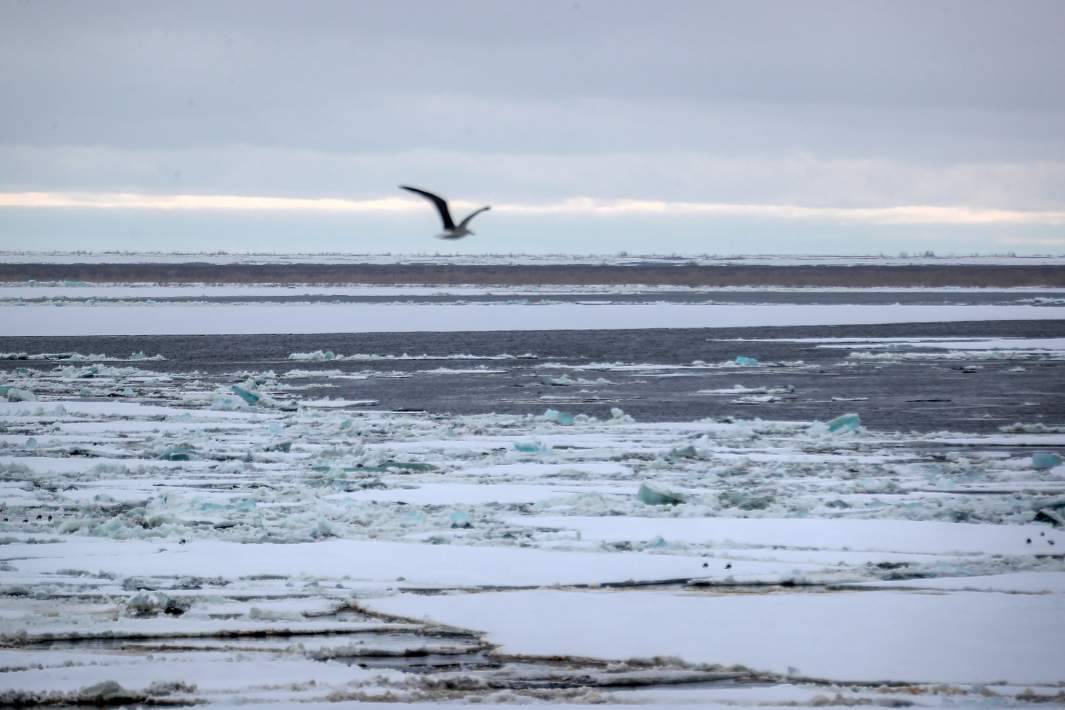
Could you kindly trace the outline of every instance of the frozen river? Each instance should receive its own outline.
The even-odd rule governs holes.
[[[134,287],[26,286],[1,294],[0,434],[0,704],[254,704],[305,708],[337,701],[622,704],[716,707],[849,705],[1023,707],[1065,703],[1065,536],[1061,529],[1065,505],[1065,313],[1055,292],[926,292],[599,293],[288,292],[282,288],[143,294]]]

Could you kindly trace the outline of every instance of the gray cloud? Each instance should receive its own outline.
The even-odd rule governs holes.
[[[474,199],[531,203],[577,197],[868,207],[941,204],[1024,210],[1061,210],[1065,202],[1065,46],[1065,3],[1049,0],[884,0],[820,2],[755,2],[588,0],[484,0],[368,2],[193,2],[0,0],[0,163],[0,191],[101,191],[371,198],[389,195],[397,182],[415,182]]]
[[[694,149],[714,149],[743,131],[728,119],[762,115],[762,127],[781,126],[777,140],[823,150],[825,126],[846,126],[864,108],[897,117],[912,109],[947,111],[955,123],[963,112],[976,111],[967,132],[974,132],[989,112],[1003,112],[991,122],[1015,133],[1032,121],[1031,112],[1065,112],[1064,48],[1060,38],[1065,6],[1056,2],[704,2],[668,2],[467,0],[463,2],[319,3],[6,2],[0,27],[0,85],[11,109],[0,120],[0,134],[7,143],[101,144],[126,147],[187,147],[242,142],[270,145],[365,150],[383,146],[495,149],[510,140],[547,150],[570,150],[572,142],[617,143],[617,133],[637,123],[636,142],[689,141]],[[919,131],[912,114],[898,130]],[[868,117],[859,124],[874,129],[885,121]],[[670,132],[652,130],[660,120]]]

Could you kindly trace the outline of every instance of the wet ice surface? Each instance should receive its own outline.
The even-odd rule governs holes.
[[[862,704],[997,707],[1065,702],[1065,532],[1065,465],[1037,466],[1032,454],[1065,452],[1065,385],[1061,321],[642,331],[4,338],[0,424],[0,702],[308,705],[346,700],[684,704],[694,706]]]

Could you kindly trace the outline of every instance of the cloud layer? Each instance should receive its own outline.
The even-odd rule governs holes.
[[[91,193],[97,210],[109,194],[113,209],[130,209],[129,197],[218,209],[385,212],[402,203],[391,195],[397,183],[420,184],[452,196],[555,218],[652,214],[657,210],[699,218],[814,219],[860,225],[1009,225],[1009,238],[1046,243],[1047,234],[1015,233],[1026,226],[1057,227],[1065,204],[1065,60],[1065,4],[1051,0],[769,2],[554,0],[534,3],[500,0],[293,3],[238,1],[173,5],[125,0],[89,3],[44,0],[0,3],[0,147],[2,210],[19,194],[73,195]],[[583,225],[571,223],[571,243],[580,251]],[[1003,242],[1006,232],[982,239],[986,249]],[[0,213],[0,229],[17,218]]]

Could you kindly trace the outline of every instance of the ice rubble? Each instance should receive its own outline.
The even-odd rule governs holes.
[[[745,369],[756,366],[748,364],[741,364],[735,360],[727,360],[713,363],[698,359],[686,364],[638,363],[617,361],[613,362],[569,363],[550,361],[534,365],[536,369],[555,370],[578,370],[578,371],[667,373],[688,371]],[[803,360],[786,361],[758,362],[757,368],[790,369],[801,369],[809,367]]]
[[[29,692],[8,690],[0,692],[0,704],[12,707],[55,706],[85,706],[184,705],[195,701],[194,696],[198,689],[196,685],[182,682],[153,682],[142,690],[130,690],[113,680],[105,680],[73,690]]]
[[[1034,434],[1065,434],[1065,425],[1049,425],[1041,422],[1031,423],[1024,423],[1016,422],[1012,424],[999,427],[999,431],[1011,434],[1029,433]]]
[[[0,395],[4,396],[9,402],[30,401],[36,401],[36,397],[34,393],[28,389],[24,389],[11,386],[0,386]]]
[[[541,379],[542,383],[553,386],[572,386],[576,385],[585,386],[593,386],[614,384],[611,381],[601,377],[593,379],[577,377],[573,378],[566,374],[563,374],[557,377],[545,377]]]
[[[486,585],[589,585],[663,582],[690,586],[771,585],[940,584],[944,594],[959,595],[970,577],[986,596],[964,608],[1027,622],[1061,611],[1064,533],[1052,526],[1065,486],[1065,467],[1035,470],[1030,454],[1007,448],[1033,438],[1028,424],[992,437],[966,436],[964,442],[863,429],[856,413],[820,423],[753,420],[637,422],[616,407],[607,419],[549,409],[544,414],[460,416],[306,407],[273,373],[235,373],[218,389],[191,376],[102,367],[20,374],[18,384],[35,388],[42,402],[0,402],[0,534],[6,554],[0,568],[0,638],[70,639],[122,634],[158,644],[170,634],[186,634],[182,644],[202,643],[237,671],[249,667],[209,638],[226,633],[237,648],[245,635],[351,633],[361,624],[342,617],[354,598],[384,610],[397,589],[478,589]],[[302,684],[314,679],[326,692],[363,692],[373,681],[342,674],[328,661],[308,661],[340,653],[308,639],[303,650],[294,641],[274,642],[268,668],[289,669]],[[193,680],[204,690],[203,672],[126,682],[141,671],[76,664],[71,692],[113,677],[137,692],[155,681]],[[725,645],[711,661],[778,669],[804,654],[768,658]],[[4,674],[0,687],[38,693],[34,682],[59,682],[54,670],[42,670],[36,676]],[[643,648],[551,649],[616,654],[664,652],[669,640],[654,631]],[[136,393],[126,401],[80,401],[85,381],[108,392],[129,385]],[[1012,678],[1062,682],[1037,661]],[[995,590],[1026,589],[1017,574],[1038,575],[1039,599]],[[844,652],[837,652],[822,669],[832,679],[846,678]],[[430,600],[413,615],[459,621]],[[958,636],[974,645],[989,643],[978,625]],[[800,611],[805,602],[784,594],[775,603]],[[502,634],[487,615],[473,627]],[[974,665],[979,684],[1000,680]],[[411,674],[389,671],[392,683],[410,683]],[[660,610],[687,605],[662,595]],[[536,607],[531,597],[518,608],[523,619]],[[824,593],[827,615],[840,595]],[[1032,648],[1047,649],[1040,636],[1025,639]],[[902,681],[927,677],[904,668]],[[821,668],[812,660],[799,670],[809,673]]]
[[[653,483],[646,482],[642,482],[637,492],[637,497],[640,501],[649,505],[676,505],[684,502],[685,498],[683,495],[666,489]]]
[[[736,384],[729,388],[701,389],[696,391],[696,394],[705,395],[762,395],[785,396],[791,395],[795,393],[795,389],[794,385],[774,386],[750,387],[740,384]]]
[[[632,494],[641,482],[670,491],[685,491],[683,500],[661,512],[683,517],[731,515],[862,517],[1027,522],[1044,507],[1012,493],[1058,485],[1065,475],[1056,469],[1038,472],[1019,459],[987,458],[975,451],[941,460],[923,460],[905,447],[906,437],[865,432],[856,416],[845,417],[835,435],[827,424],[748,421],[673,424],[637,423],[617,408],[606,421],[551,409],[541,416],[475,416],[441,420],[420,415],[311,409],[290,411],[251,406],[231,393],[224,395],[239,403],[224,410],[204,394],[188,393],[182,402],[210,408],[186,410],[111,402],[9,403],[5,411],[9,421],[44,416],[54,423],[50,435],[0,440],[7,463],[43,482],[60,471],[76,472],[77,491],[56,494],[56,501],[84,501],[89,490],[121,502],[137,489],[147,504],[143,512],[97,504],[55,525],[114,537],[215,535],[228,539],[253,539],[256,534],[280,540],[318,539],[323,535],[361,535],[367,530],[401,539],[447,520],[449,512],[429,509],[422,518],[395,517],[395,508],[343,497],[359,491],[437,484],[444,473],[453,484],[562,485],[563,493],[533,498],[531,511],[635,515],[649,508]],[[260,486],[238,497],[196,490],[207,473],[233,487]],[[493,522],[462,541],[496,544],[506,530]],[[194,484],[153,488],[139,482],[177,472]],[[600,461],[629,462],[621,469],[592,473]],[[100,439],[107,430],[127,432],[120,438]],[[997,495],[966,495],[980,489],[1005,491]],[[550,478],[542,479],[544,465],[553,467]],[[67,458],[73,451],[89,458]],[[209,531],[195,521],[210,521]]]
[[[544,420],[554,422],[560,425],[567,426],[573,425],[575,421],[574,416],[568,412],[556,410],[549,408],[544,412],[543,417]]]
[[[0,360],[51,361],[88,361],[92,362],[113,361],[163,361],[167,359],[160,354],[148,356],[142,351],[136,351],[125,357],[102,354],[85,354],[74,352],[44,353],[6,352],[0,353]]]
[[[1022,350],[995,349],[983,351],[963,350],[947,350],[936,352],[898,352],[889,350],[883,351],[853,351],[847,357],[856,361],[889,362],[961,361],[984,360],[994,361],[1003,360],[1018,360],[1029,361],[1065,358],[1065,350]]]
[[[180,616],[188,610],[192,603],[190,599],[178,597],[172,597],[162,592],[141,592],[136,594],[126,602],[126,613],[131,616],[138,617],[150,617],[165,614],[173,616]]]
[[[366,353],[344,354],[337,354],[331,351],[316,350],[309,352],[295,352],[288,355],[288,360],[307,362],[354,361],[358,362],[391,361],[444,360],[522,360],[539,359],[539,356],[532,353],[518,354],[477,355],[468,353],[460,353],[440,355],[420,354],[413,355],[405,353],[399,355]]]

